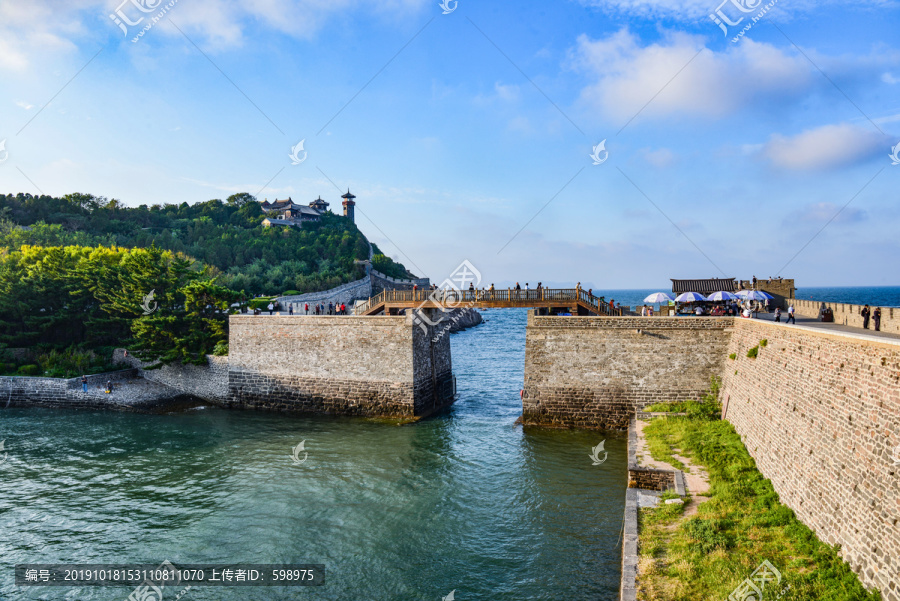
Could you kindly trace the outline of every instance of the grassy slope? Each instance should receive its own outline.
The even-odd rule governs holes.
[[[697,516],[681,521],[681,506],[665,506],[655,509],[642,509],[640,513],[641,551],[639,580],[642,590],[638,597],[645,600],[724,600],[764,560],[769,560],[783,575],[782,583],[774,590],[765,592],[763,600],[775,599],[785,586],[791,587],[780,599],[843,601],[880,600],[880,594],[867,592],[847,564],[840,559],[835,548],[821,542],[810,529],[801,523],[790,509],[780,503],[771,483],[758,472],[752,459],[731,424],[717,419],[671,417],[654,419],[644,430],[653,458],[679,465],[670,455],[675,449],[709,471],[712,499],[700,505]]]

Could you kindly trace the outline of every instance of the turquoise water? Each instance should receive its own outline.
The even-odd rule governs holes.
[[[12,565],[37,562],[118,563],[325,563],[328,584],[315,588],[192,588],[181,600],[327,599],[332,600],[438,600],[455,590],[455,600],[604,600],[617,598],[625,485],[627,479],[625,435],[582,431],[526,430],[513,424],[519,415],[524,355],[524,310],[484,311],[487,324],[451,337],[460,398],[450,412],[437,418],[404,427],[355,419],[290,417],[285,415],[209,409],[162,415],[0,408],[0,441],[5,439],[6,461],[0,452],[0,599],[125,600],[132,588],[15,588]],[[593,467],[589,450],[605,438],[609,454],[606,463]],[[308,458],[301,466],[291,462],[291,448],[304,439]]]

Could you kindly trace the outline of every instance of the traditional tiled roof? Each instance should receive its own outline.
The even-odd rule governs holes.
[[[719,291],[736,292],[738,288],[735,278],[714,278],[712,279],[688,280],[680,280],[672,279],[672,293],[679,294],[689,292],[696,292],[704,295]]]

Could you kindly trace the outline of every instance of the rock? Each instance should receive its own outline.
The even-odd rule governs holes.
[[[449,312],[446,318],[450,324],[450,332],[455,333],[478,325],[482,323],[483,319],[480,313],[476,309],[469,308],[467,309],[455,309]]]
[[[684,500],[680,498],[672,498],[674,499],[669,499],[665,500],[665,504],[684,504]]]

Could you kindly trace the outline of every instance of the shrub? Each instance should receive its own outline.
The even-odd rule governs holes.
[[[213,352],[213,356],[227,356],[229,348],[228,342],[221,341],[215,345]]]
[[[732,353],[729,355],[729,359],[734,360],[736,360],[736,353]]]
[[[30,364],[28,365],[24,365],[18,368],[17,374],[23,376],[40,376],[42,371],[40,366],[35,364]]]
[[[767,345],[767,339],[763,339],[762,341],[761,339],[759,346],[765,348]]]
[[[750,349],[749,349],[747,353],[747,357],[753,359],[757,358],[759,350],[759,346],[756,346]]]
[[[302,294],[300,291],[294,290],[289,290],[282,293],[282,296],[296,296]]]
[[[274,297],[261,297],[250,300],[249,307],[252,311],[254,309],[267,310],[267,307]]]

